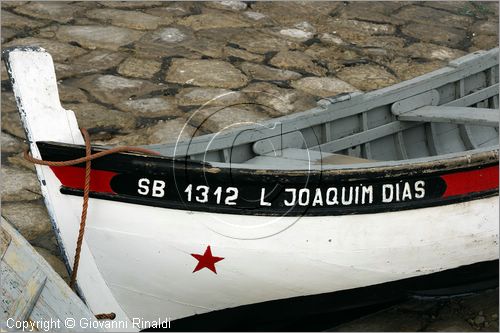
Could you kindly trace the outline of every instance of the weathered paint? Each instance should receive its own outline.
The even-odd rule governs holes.
[[[53,324],[50,330],[56,332],[79,331],[103,331],[97,326],[91,329],[80,325],[80,319],[90,323],[98,324],[92,313],[69,287],[66,283],[34,249],[7,221],[2,218],[0,224],[0,232],[2,240],[8,240],[0,265],[1,271],[2,295],[0,322],[2,331],[13,331],[12,326],[16,320],[28,325],[60,320],[59,324]],[[66,326],[63,322],[68,318],[75,319],[75,327]],[[42,331],[42,326],[37,328]]]

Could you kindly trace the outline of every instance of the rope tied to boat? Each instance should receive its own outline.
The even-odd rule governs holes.
[[[81,250],[85,229],[87,217],[88,205],[90,191],[91,171],[91,161],[105,156],[121,152],[136,152],[151,155],[160,155],[159,153],[145,148],[129,146],[122,146],[113,148],[92,154],[91,147],[90,136],[87,130],[83,128],[79,128],[84,138],[85,144],[85,156],[80,158],[63,161],[47,161],[35,158],[29,153],[29,148],[24,151],[24,158],[29,162],[40,165],[57,167],[62,166],[70,166],[80,164],[85,162],[85,175],[83,193],[82,213],[81,214],[80,224],[75,252],[74,261],[69,284],[72,289],[75,287],[78,271]],[[115,319],[115,313],[105,313],[94,315],[98,319]]]
[[[107,319],[112,320],[116,318],[116,314],[112,312],[111,313],[107,313],[97,314],[95,315],[96,319],[100,320]]]

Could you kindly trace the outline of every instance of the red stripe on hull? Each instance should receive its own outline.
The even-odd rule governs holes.
[[[496,166],[487,167],[482,169],[459,172],[441,176],[443,180],[445,180],[447,187],[443,197],[448,197],[480,192],[491,190],[498,189],[499,185],[499,168],[497,164]]]
[[[463,195],[493,190],[498,189],[499,185],[499,167],[497,165],[481,169],[465,171],[442,175],[441,177],[446,183],[446,188],[445,193],[440,197],[444,198]],[[69,166],[63,167],[50,167],[63,186],[75,189],[83,189],[84,185],[85,169],[81,167]],[[110,185],[111,179],[119,173],[109,171],[99,170],[91,170],[91,180],[90,191],[95,192],[116,194],[112,189]]]
[[[85,180],[85,168],[72,166],[64,166],[56,167],[50,166],[51,169],[62,184],[64,186],[75,189],[83,189]],[[111,179],[118,173],[109,171],[97,170],[91,170],[91,174],[90,191],[94,192],[109,193],[115,194],[110,185]]]

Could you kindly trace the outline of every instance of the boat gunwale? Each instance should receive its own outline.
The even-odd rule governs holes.
[[[474,187],[465,189],[459,186],[459,192],[446,195],[447,183],[446,177],[452,176],[452,182],[458,182],[457,177],[485,177],[487,182],[498,170],[498,151],[482,151],[475,154],[417,164],[407,164],[390,169],[386,167],[343,170],[336,170],[332,173],[320,170],[314,173],[295,171],[291,173],[278,173],[274,171],[262,170],[258,172],[251,170],[223,168],[215,168],[208,164],[192,163],[188,160],[180,161],[167,157],[144,155],[133,153],[120,153],[116,156],[109,155],[94,161],[92,170],[103,170],[110,173],[110,179],[100,184],[109,184],[109,190],[91,190],[90,198],[154,207],[178,210],[240,215],[279,216],[328,216],[390,212],[432,207],[482,199],[498,195],[498,181],[485,186]],[[387,203],[375,202],[365,205],[340,205],[315,207],[296,204],[293,208],[282,206],[284,196],[276,197],[272,201],[277,200],[278,206],[258,205],[249,206],[237,204],[236,206],[209,203],[187,202],[181,191],[189,184],[225,187],[232,186],[245,191],[244,198],[248,194],[258,195],[263,188],[278,187],[278,193],[283,194],[286,188],[295,189],[301,188],[326,190],[331,186],[339,188],[350,188],[373,185],[380,189],[383,184],[394,184],[403,182],[407,184],[415,184],[421,180],[429,184],[429,198]],[[136,184],[139,179],[159,180],[164,182],[171,191],[159,198],[138,195]],[[58,159],[71,153],[70,159],[77,157],[74,145],[65,145],[65,150],[48,150],[62,147],[39,144],[39,150],[45,160]],[[83,195],[82,189],[67,182],[66,170],[50,167],[61,183],[59,190],[61,194],[79,196]],[[84,147],[80,146],[79,156],[84,155]],[[73,166],[79,168],[83,176],[83,164]]]
[[[120,155],[152,162],[171,162],[170,168],[191,171],[200,170],[205,173],[213,173],[220,174],[226,172],[234,175],[241,174],[287,176],[292,177],[307,174],[311,176],[346,176],[388,174],[401,174],[406,172],[425,171],[429,172],[444,171],[452,169],[473,167],[499,162],[499,146],[471,150],[420,158],[412,159],[338,165],[326,165],[332,168],[326,168],[321,163],[318,168],[288,170],[284,169],[274,169],[256,168],[250,164],[248,168],[240,167],[244,164],[197,161],[178,159],[168,156],[159,156],[128,152],[121,152],[104,157],[103,159],[109,158],[114,155]],[[84,156],[85,146],[72,144],[45,141],[37,143],[39,150],[61,148],[65,150],[77,149],[81,151],[80,157]],[[92,153],[103,151],[107,148],[92,146]]]

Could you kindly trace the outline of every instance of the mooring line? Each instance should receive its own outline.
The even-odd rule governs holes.
[[[85,175],[83,193],[83,200],[81,218],[74,259],[74,261],[69,284],[73,290],[75,286],[77,277],[80,258],[81,248],[85,231],[87,216],[89,196],[90,192],[91,170],[91,161],[108,155],[123,152],[137,152],[150,155],[160,155],[160,153],[145,148],[128,146],[115,147],[107,150],[92,154],[91,149],[90,135],[86,129],[82,128],[80,129],[85,141],[85,156],[80,158],[63,161],[47,161],[35,158],[30,153],[28,148],[24,152],[24,158],[28,161],[39,165],[60,167],[61,166],[70,166],[83,163],[85,162]],[[114,313],[104,313],[95,315],[96,319],[114,319],[117,315]]]

